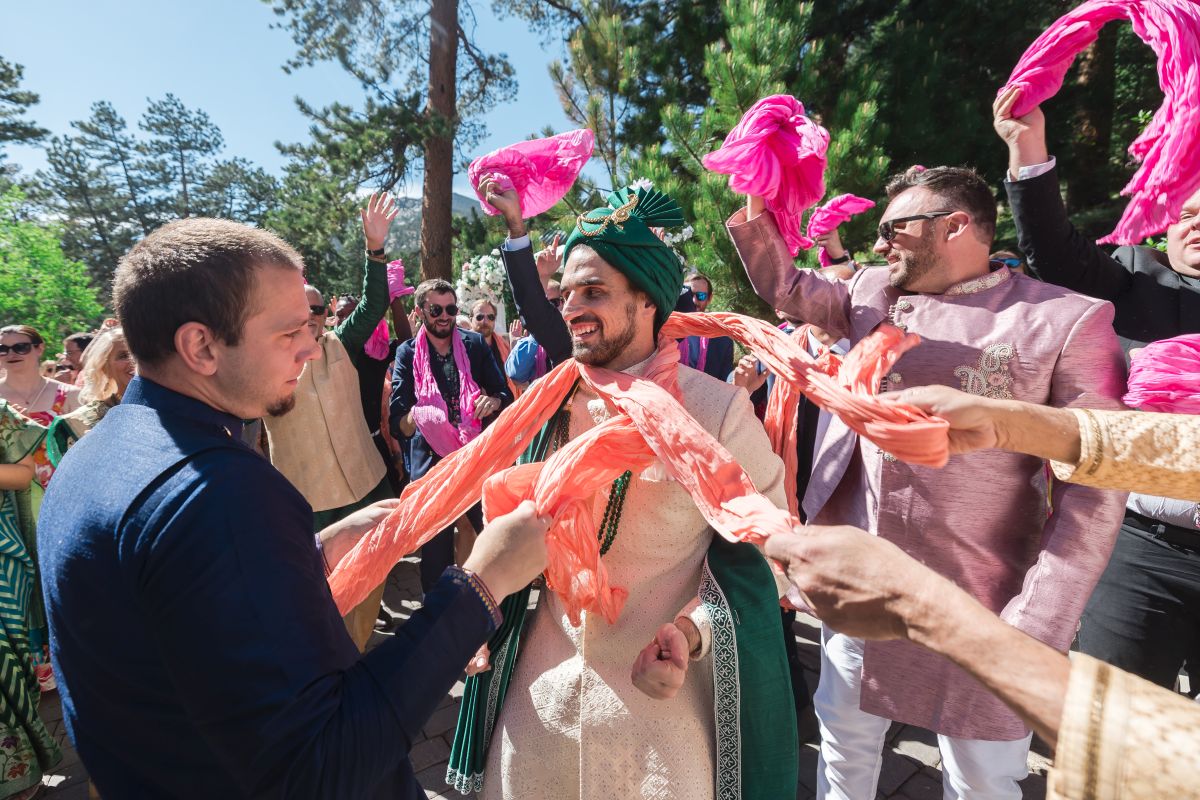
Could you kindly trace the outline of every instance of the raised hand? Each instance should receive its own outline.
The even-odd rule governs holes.
[[[557,251],[561,241],[561,234],[556,234],[551,244],[547,247],[537,252],[535,256],[535,261],[538,274],[544,283],[561,269],[562,264]]]
[[[845,255],[846,251],[841,241],[839,231],[835,228],[834,230],[816,237],[815,240],[816,245],[825,248],[828,256],[832,259],[838,259]]]
[[[492,176],[487,176],[481,183],[480,192],[485,198],[487,203],[501,213],[505,220],[509,230],[509,238],[515,239],[527,234],[522,215],[519,197],[514,188],[502,192],[498,183]]]
[[[525,337],[527,333],[521,319],[517,318],[510,323],[509,330],[510,342],[514,343],[518,340]]]
[[[1040,107],[1035,107],[1022,117],[1013,117],[1011,112],[1020,95],[1020,88],[1011,86],[998,96],[993,105],[993,126],[999,136],[1008,146],[1010,153],[1010,177],[1016,180],[1019,167],[1046,163],[1049,159],[1045,135],[1045,119]]]
[[[742,357],[734,369],[732,383],[745,389],[748,393],[753,393],[765,383],[768,377],[768,372],[758,370],[758,361],[756,357],[748,354]]]
[[[377,250],[385,247],[387,235],[392,222],[398,214],[399,208],[395,203],[395,199],[387,192],[373,193],[364,208],[360,210],[367,250]]]

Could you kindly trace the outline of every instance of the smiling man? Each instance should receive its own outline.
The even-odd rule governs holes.
[[[458,304],[455,290],[446,280],[429,279],[417,286],[413,298],[423,326],[414,337],[397,348],[393,371],[389,423],[393,437],[400,443],[406,469],[411,481],[423,477],[437,462],[475,438],[514,399],[490,347],[478,333],[457,329]],[[429,591],[447,566],[454,562],[454,529],[451,525],[421,547],[420,573],[423,591]],[[477,503],[466,514],[476,531],[483,530],[482,506]]]
[[[452,759],[450,779],[459,787],[479,787],[481,798],[546,798],[592,800],[643,798],[702,800],[713,797],[776,798],[796,794],[797,744],[775,586],[764,558],[751,544],[729,544],[713,533],[688,493],[659,466],[636,476],[626,471],[594,504],[593,517],[602,538],[603,562],[612,583],[629,594],[615,623],[585,612],[579,626],[572,625],[557,595],[543,591],[537,609],[511,639],[496,647],[496,675],[485,673],[467,688],[476,697],[506,697],[501,708],[481,702],[460,717],[455,752],[481,753],[488,743],[467,737],[469,731],[494,731],[484,759],[469,765]],[[565,244],[561,310],[574,360],[625,374],[628,379],[656,377],[657,352],[675,353],[674,341],[659,341],[659,330],[674,308],[683,274],[679,258],[649,228],[682,225],[682,213],[672,200],[657,192],[629,188],[609,195],[609,206],[581,215]],[[783,507],[783,471],[744,391],[685,366],[668,364],[677,371],[678,394],[685,409],[731,452],[763,494]],[[615,411],[582,384],[536,439],[546,445],[535,461],[606,420]],[[509,236],[525,236],[514,191],[496,195],[494,183],[487,201],[513,210]],[[519,652],[514,665],[504,652]]]
[[[1121,246],[1109,255],[1070,223],[1060,194],[1058,172],[1046,146],[1044,113],[1037,107],[1018,119],[1009,114],[1017,96],[1011,91],[996,98],[994,127],[1009,149],[1009,179],[1005,183],[1022,251],[1042,279],[1114,303],[1114,327],[1126,352],[1156,340],[1200,332],[1200,175],[1194,176],[1196,189],[1166,231],[1166,252],[1143,246]],[[1200,650],[1200,527],[1196,498],[1168,498],[1132,492],[1113,556],[1084,613],[1079,638],[1081,651],[1171,689],[1184,662],[1193,665]]]
[[[990,188],[970,169],[914,168],[891,179],[874,252],[887,259],[887,267],[860,270],[846,281],[796,267],[773,219],[757,197],[729,220],[729,230],[757,294],[775,307],[855,344],[886,320],[922,338],[922,344],[902,356],[885,380],[885,390],[941,383],[979,395],[1060,406],[1118,408],[1124,376],[1121,354],[1111,327],[1113,306],[989,264],[997,210]],[[1079,616],[1107,560],[1119,525],[1124,495],[1077,486],[1054,485],[1051,511],[1042,460],[990,451],[955,457],[941,471],[909,466],[862,439],[834,417],[816,453],[802,508],[811,523],[853,525],[882,536],[964,588],[1007,622],[1064,653],[1073,638]],[[1030,734],[1019,717],[951,662],[906,642],[863,642],[823,629],[822,668],[814,703],[823,731],[817,797],[858,798],[875,796],[883,741],[892,719],[930,729],[940,736],[946,797],[1020,798]]]
[[[94,783],[105,798],[425,798],[407,756],[413,742],[466,663],[499,623],[487,593],[502,596],[525,585],[545,565],[544,529],[527,504],[483,531],[465,570],[449,569],[398,635],[361,657],[343,627],[325,578],[342,555],[385,516],[394,500],[376,504],[323,531],[314,543],[311,507],[279,472],[239,440],[241,420],[288,413],[302,371],[322,350],[310,334],[300,255],[275,235],[226,220],[191,218],[166,224],[139,242],[117,267],[113,303],[140,369],[117,406],[67,453],[41,505],[39,547],[55,665],[67,729]]]

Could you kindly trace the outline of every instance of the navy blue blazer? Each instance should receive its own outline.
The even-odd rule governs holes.
[[[136,377],[117,406],[66,454],[44,497],[39,525],[39,548],[55,668],[68,732],[101,795],[107,798],[425,798],[408,759],[409,748],[470,657],[494,630],[494,620],[474,592],[455,573],[447,573],[395,637],[363,657],[357,653],[333,602],[312,532],[312,510],[301,495],[268,462],[240,442],[241,421],[192,398]]]
[[[392,381],[392,391],[389,403],[389,422],[390,432],[400,445],[406,470],[411,481],[421,477],[441,458],[432,450],[418,429],[410,438],[400,432],[400,421],[416,405],[415,386],[412,367],[415,348],[415,337],[400,345],[396,352]],[[483,393],[500,399],[500,411],[512,404],[514,397],[490,347],[479,334],[461,329],[457,331],[461,336],[468,356],[472,377]],[[483,420],[483,427],[487,427],[499,415],[499,411]],[[426,335],[423,329],[415,335]]]

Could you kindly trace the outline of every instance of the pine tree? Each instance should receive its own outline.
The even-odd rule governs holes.
[[[203,110],[190,110],[174,95],[169,93],[161,100],[151,102],[139,123],[139,127],[150,137],[143,145],[144,152],[149,158],[146,167],[162,181],[162,185],[169,185],[174,188],[163,200],[171,215],[185,218],[194,215],[193,195],[206,178],[209,167],[209,160],[222,150],[224,143],[220,130]]]
[[[145,174],[137,140],[128,130],[126,121],[107,100],[92,104],[90,119],[71,123],[78,132],[77,143],[84,154],[110,173],[110,180],[121,186],[129,204],[129,214],[137,223],[142,235],[147,235],[159,223],[153,212],[155,203],[152,193],[153,182],[150,176]]]
[[[6,60],[0,55],[0,190],[3,190],[8,178],[15,170],[5,166],[4,144],[12,142],[27,144],[39,141],[45,137],[48,132],[25,117],[31,107],[39,103],[39,95],[20,87],[23,77],[23,66]]]

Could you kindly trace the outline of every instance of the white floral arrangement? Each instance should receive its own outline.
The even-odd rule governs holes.
[[[490,254],[479,255],[465,262],[462,266],[460,276],[456,284],[456,292],[458,304],[467,314],[477,300],[488,300],[497,310],[496,330],[501,331],[505,330],[505,321],[506,295],[508,288],[506,272],[498,249],[493,249]]]

